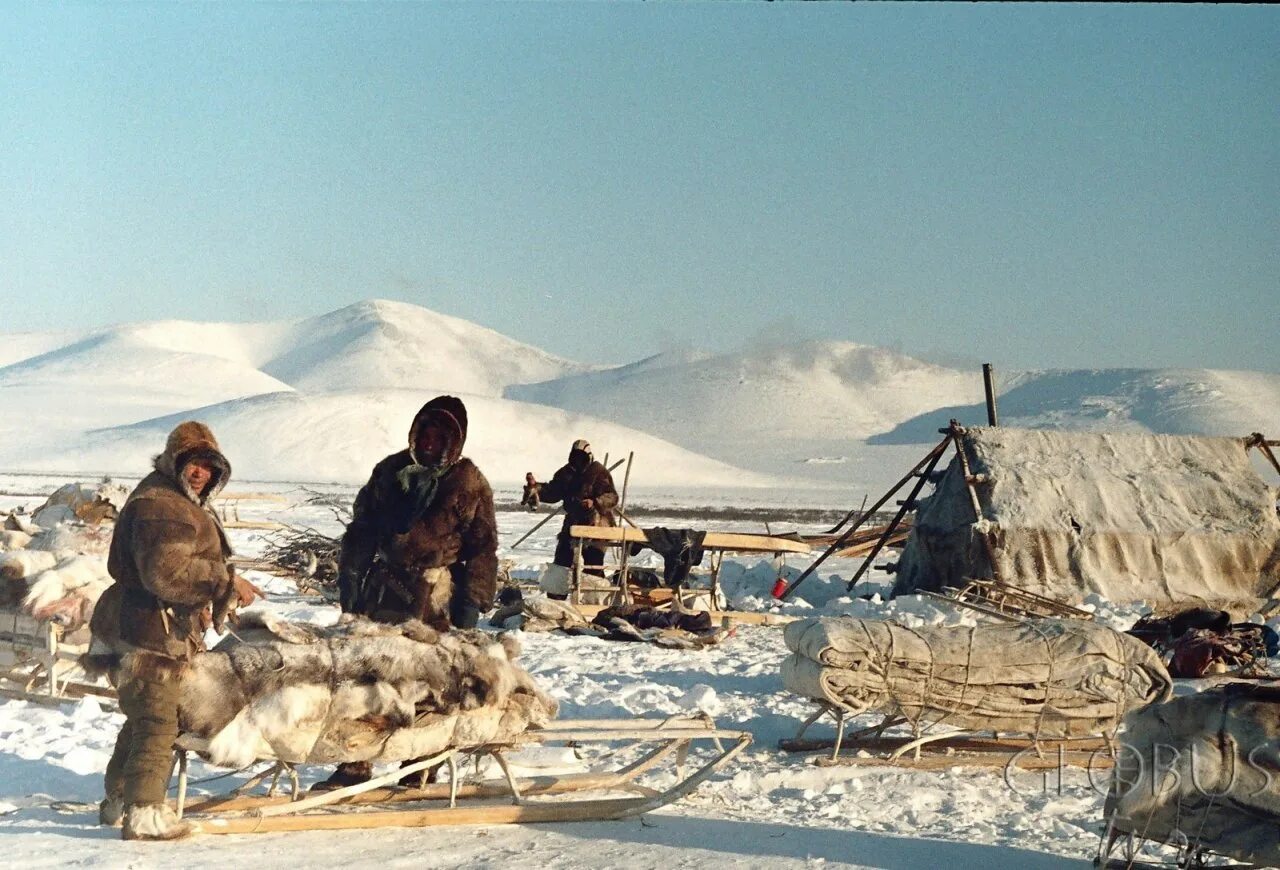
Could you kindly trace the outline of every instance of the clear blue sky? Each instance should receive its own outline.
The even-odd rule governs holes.
[[[1280,369],[1280,11],[1265,7],[825,4],[79,4],[0,5],[0,331],[46,330],[161,317],[248,320],[314,315],[366,297],[398,298],[469,319],[574,359],[618,363],[684,343],[719,350],[758,340],[831,337],[1024,367],[1200,366]]]

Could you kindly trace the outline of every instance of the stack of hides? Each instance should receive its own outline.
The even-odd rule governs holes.
[[[785,640],[792,653],[782,664],[783,683],[789,690],[855,714],[872,711],[903,717],[918,725],[944,724],[967,730],[988,730],[1024,734],[1039,738],[1073,738],[1114,732],[1126,712],[1169,698],[1173,682],[1155,652],[1136,639],[1095,624],[1069,621],[1043,621],[913,629],[895,623],[849,618],[799,620],[785,627]]]
[[[514,661],[518,649],[514,639],[471,630],[439,633],[415,621],[391,626],[351,617],[330,628],[274,621],[259,614],[242,614],[238,640],[197,656],[182,680],[181,723],[184,734],[208,740],[207,755],[214,763],[238,768],[267,757],[293,762],[388,761],[418,758],[454,748],[500,742],[552,721],[557,706]]]
[[[56,525],[38,526],[24,515],[15,513],[4,518],[4,529],[0,530],[0,607],[19,609],[39,622],[50,621],[65,629],[64,639],[72,643],[88,642],[87,634],[72,638],[71,633],[86,627],[99,597],[112,582],[106,571],[106,557],[113,526],[109,520],[100,519],[90,522],[73,517]],[[84,504],[104,506],[111,511],[116,510],[110,502],[99,500]],[[40,515],[47,523],[58,516],[42,509]],[[70,487],[80,491],[79,485],[72,483],[58,492],[62,493]]]
[[[1124,741],[1117,758],[1113,791],[1107,797],[1106,812],[1119,831],[1159,842],[1187,844],[1261,866],[1280,867],[1280,688],[1246,683],[1234,683],[1135,712],[1125,720]]]

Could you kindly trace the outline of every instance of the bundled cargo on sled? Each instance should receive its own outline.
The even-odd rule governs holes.
[[[241,624],[242,640],[197,656],[185,672],[173,675],[182,681],[179,750],[184,773],[186,752],[196,752],[216,765],[239,768],[266,761],[295,781],[292,797],[235,795],[192,803],[200,829],[213,833],[345,827],[547,821],[620,817],[648,811],[692,791],[749,743],[749,734],[721,730],[702,720],[555,721],[556,705],[515,662],[515,640],[468,629],[441,633],[414,621],[390,626],[355,617],[325,629],[261,618],[256,626]],[[609,771],[525,779],[513,775],[505,753],[512,749],[540,744],[658,744],[650,752]],[[369,782],[305,797],[297,790],[296,765],[351,762],[402,763],[394,772]],[[717,747],[698,772],[659,792],[637,781],[666,761],[682,765],[692,746],[707,742]],[[505,777],[501,782],[464,783],[458,762],[468,756],[492,756]],[[341,816],[305,814],[316,807],[386,805],[448,799],[448,808],[406,808]],[[447,785],[397,786],[397,780],[446,764],[451,772]],[[555,795],[600,791],[639,791],[642,796],[557,801]],[[123,667],[153,667],[146,655],[127,658]],[[500,796],[516,801],[493,806],[474,806],[474,801]],[[179,808],[186,802],[185,775],[180,775]]]
[[[790,655],[781,665],[785,688],[817,702],[818,709],[805,728],[826,712],[835,716],[842,732],[846,717],[869,712],[884,714],[885,724],[876,730],[877,737],[889,725],[907,724],[917,739],[932,729],[947,728],[936,736],[951,736],[958,730],[1022,735],[1033,741],[1090,738],[1113,735],[1126,712],[1168,699],[1173,684],[1156,654],[1139,640],[1091,623],[1047,620],[954,627],[931,626],[915,629],[891,622],[849,618],[824,618],[796,621],[783,630]]]

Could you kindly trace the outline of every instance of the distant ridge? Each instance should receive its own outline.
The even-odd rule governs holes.
[[[241,453],[236,470],[272,479],[362,481],[371,461],[402,445],[411,414],[424,399],[441,392],[460,394],[476,409],[469,448],[496,482],[513,485],[528,471],[547,475],[577,437],[589,438],[600,452],[643,449],[636,481],[653,486],[833,486],[859,493],[885,485],[951,417],[970,425],[984,422],[980,373],[931,364],[887,348],[837,341],[757,345],[721,355],[688,350],[660,353],[626,365],[606,367],[564,359],[476,324],[407,303],[372,299],[320,315],[286,321],[237,323],[164,320],[119,325],[96,330],[0,335],[0,468],[16,470],[91,468],[121,471],[146,463],[165,427],[190,416],[206,417]],[[1012,426],[1203,434],[1280,433],[1280,375],[1265,372],[1186,369],[997,371],[1001,423]]]

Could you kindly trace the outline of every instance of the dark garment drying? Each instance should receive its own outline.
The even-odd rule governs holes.
[[[652,629],[676,629],[702,635],[713,630],[710,613],[704,611],[689,613],[659,610],[651,607],[625,605],[606,608],[598,613],[592,620],[593,624],[608,630],[615,629],[615,620],[620,620],[642,631]],[[611,639],[643,639],[638,636],[634,637],[620,636]]]
[[[672,589],[682,586],[687,579],[692,567],[701,564],[703,557],[703,548],[706,532],[697,530],[656,527],[644,530],[649,546],[664,559],[664,584]]]

